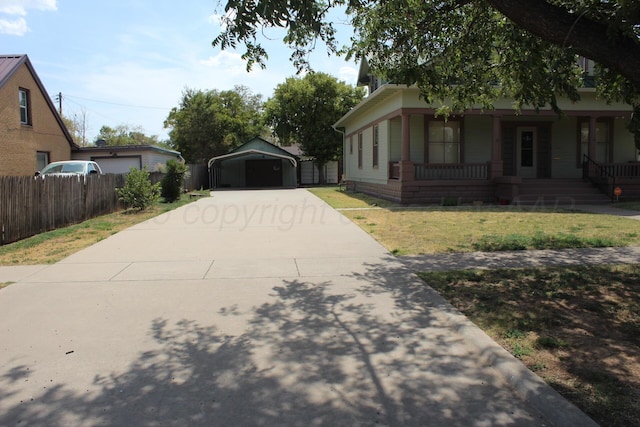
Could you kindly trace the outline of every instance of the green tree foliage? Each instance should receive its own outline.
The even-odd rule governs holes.
[[[183,185],[185,175],[188,169],[186,165],[173,159],[169,159],[166,163],[163,177],[161,183],[161,194],[165,201],[169,203],[176,201],[181,196]]]
[[[151,136],[145,135],[141,127],[131,126],[124,123],[113,128],[108,126],[102,126],[95,141],[104,140],[107,146],[143,145],[161,145],[161,143],[156,135]]]
[[[124,203],[126,207],[139,210],[143,210],[150,206],[158,200],[160,196],[160,183],[152,184],[150,178],[149,173],[146,169],[141,169],[131,168],[123,187],[116,189],[119,199]]]
[[[328,161],[340,158],[342,154],[342,136],[331,127],[334,123],[360,101],[364,95],[364,90],[350,86],[325,73],[311,73],[302,78],[289,78],[275,89],[273,97],[266,102],[265,109],[265,117],[268,124],[272,127],[273,131],[284,144],[299,143],[305,155],[314,157],[320,171],[319,182],[324,183],[323,167]]]
[[[346,54],[357,59],[366,58],[375,74],[399,84],[417,84],[426,100],[436,106],[443,105],[441,112],[463,111],[476,104],[489,109],[496,98],[502,96],[514,97],[516,109],[526,104],[536,107],[551,106],[557,110],[557,96],[565,96],[572,100],[579,99],[578,89],[582,84],[582,70],[577,66],[576,55],[586,56],[597,63],[596,82],[599,93],[608,100],[623,100],[636,108],[636,116],[640,115],[640,2],[633,0],[596,1],[592,0],[437,0],[345,0],[325,1],[227,0],[224,28],[213,43],[224,48],[234,48],[240,43],[246,46],[245,58],[249,68],[255,64],[263,66],[267,53],[258,38],[264,28],[277,27],[286,29],[285,43],[293,49],[292,60],[300,69],[308,66],[306,59],[318,40],[324,41],[330,52]],[[346,20],[353,25],[354,35],[349,46],[338,46],[335,23],[331,21],[339,9],[346,11]],[[640,119],[631,122],[632,131],[640,136]]]
[[[231,149],[254,136],[262,134],[264,130],[264,126],[261,120],[262,102],[262,96],[258,94],[252,94],[250,90],[243,86],[236,86],[233,90],[223,91],[214,90],[206,91],[187,89],[183,92],[182,99],[179,106],[172,109],[164,124],[165,128],[169,129],[170,142],[174,148],[180,151],[187,162],[200,164],[217,155],[225,154]]]

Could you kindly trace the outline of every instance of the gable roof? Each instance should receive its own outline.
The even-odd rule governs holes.
[[[275,148],[278,151],[283,155],[289,158],[292,154],[284,149],[258,136],[257,136],[249,140],[232,150],[228,154],[235,153],[241,151],[247,151],[246,146],[253,143],[258,142],[266,144],[271,149]]]
[[[232,150],[227,154],[211,158],[208,162],[209,169],[217,161],[221,161],[226,159],[239,157],[254,154],[283,159],[287,160],[291,163],[293,167],[297,167],[298,158],[296,156],[260,137],[256,136],[248,141]],[[256,142],[266,145],[265,150],[255,147]]]
[[[58,112],[55,107],[42,82],[36,72],[27,55],[0,55],[0,88],[4,86],[19,69],[23,65],[25,65],[30,73],[38,88],[42,93],[45,100],[50,110],[72,148],[77,148],[77,146],[74,142],[72,137]]]

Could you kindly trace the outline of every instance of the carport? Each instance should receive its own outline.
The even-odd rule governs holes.
[[[215,189],[224,188],[295,188],[297,184],[297,172],[298,162],[296,158],[284,150],[260,138],[255,138],[227,154],[211,158],[208,163],[211,188]]]

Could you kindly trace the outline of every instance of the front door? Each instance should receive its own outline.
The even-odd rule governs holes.
[[[517,175],[523,178],[537,178],[537,166],[536,162],[537,154],[537,132],[535,127],[518,127],[517,132],[517,164],[518,170]]]

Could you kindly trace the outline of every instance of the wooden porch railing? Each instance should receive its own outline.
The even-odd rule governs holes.
[[[443,164],[414,164],[415,174],[415,180],[485,180],[490,178],[490,162],[484,163]]]

